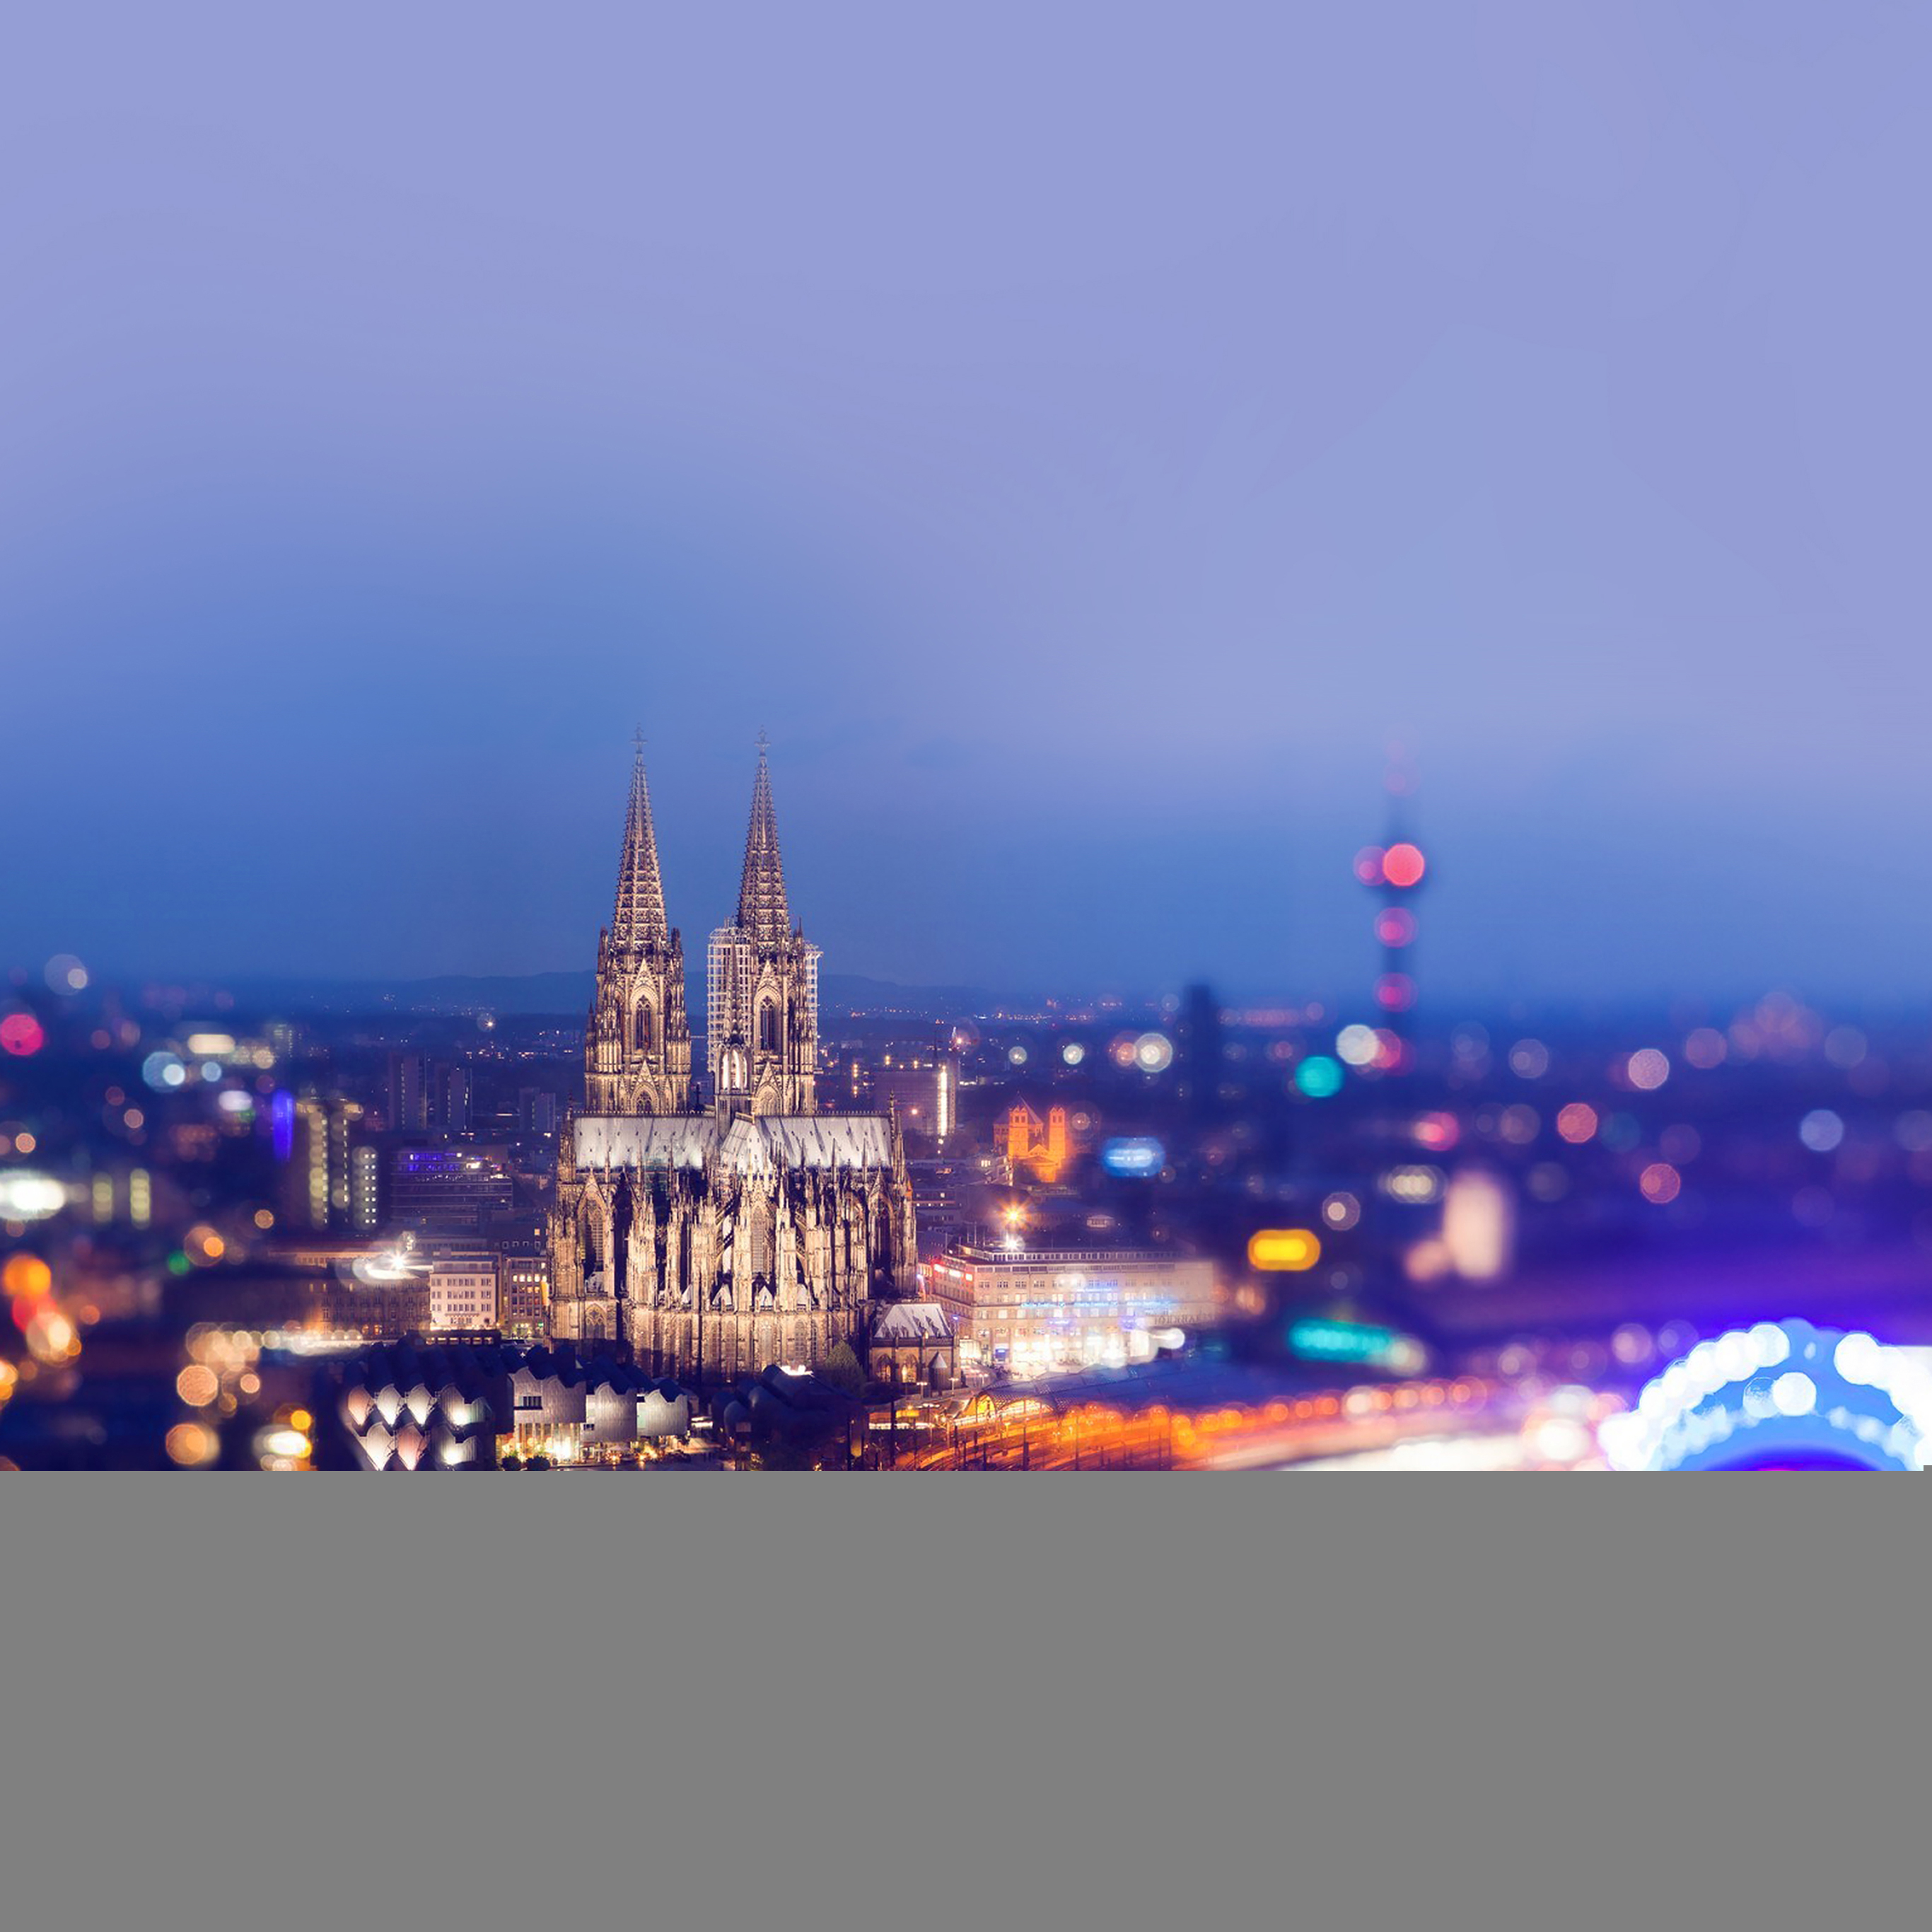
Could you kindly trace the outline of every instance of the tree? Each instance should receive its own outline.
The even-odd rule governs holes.
[[[856,1400],[862,1396],[866,1384],[865,1372],[849,1342],[841,1339],[831,1350],[818,1372],[820,1381]]]

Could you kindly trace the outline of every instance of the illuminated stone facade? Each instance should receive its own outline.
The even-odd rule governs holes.
[[[634,760],[612,925],[599,934],[594,998],[586,1034],[586,1098],[587,1111],[600,1114],[669,1114],[684,1112],[691,1100],[691,1064],[681,935],[668,927],[640,742]]]
[[[912,1192],[897,1116],[820,1114],[816,1104],[817,951],[790,921],[766,758],[761,745],[736,918],[712,940],[709,1014],[710,1105],[704,1106],[692,1079],[680,944],[668,925],[640,750],[633,778],[613,928],[602,938],[586,1051],[586,1106],[562,1130],[550,1228],[552,1334],[574,1341],[621,1339],[652,1372],[702,1382],[740,1378],[773,1364],[815,1366],[842,1340],[862,1360],[876,1310],[915,1293],[916,1237]]]

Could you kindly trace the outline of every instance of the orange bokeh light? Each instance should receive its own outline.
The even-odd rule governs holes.
[[[213,1403],[219,1393],[220,1382],[214,1371],[202,1365],[192,1364],[182,1370],[176,1379],[177,1392],[182,1401],[193,1407],[206,1407]]]
[[[52,1275],[49,1264],[39,1256],[26,1252],[18,1252],[9,1257],[0,1274],[0,1286],[8,1296],[32,1300],[45,1295],[51,1288]]]
[[[167,1454],[177,1465],[187,1467],[202,1466],[213,1460],[219,1454],[219,1438],[214,1431],[196,1423],[182,1423],[169,1430],[164,1442]]]

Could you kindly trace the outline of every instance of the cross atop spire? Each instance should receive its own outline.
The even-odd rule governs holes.
[[[640,725],[635,734],[635,752],[611,931],[612,944],[622,950],[669,945],[669,931],[643,754],[644,739]]]
[[[762,729],[758,739],[759,759],[747,838],[736,922],[760,946],[780,946],[790,938],[790,922],[769,777],[767,754],[769,740]]]

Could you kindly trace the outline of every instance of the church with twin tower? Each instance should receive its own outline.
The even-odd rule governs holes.
[[[550,1228],[552,1336],[581,1344],[621,1341],[652,1372],[703,1383],[750,1376],[771,1366],[816,1366],[843,1340],[860,1360],[887,1309],[916,1294],[916,1215],[896,1116],[820,1113],[816,1096],[818,950],[791,920],[762,736],[735,918],[712,935],[707,956],[705,1062],[694,1076],[681,934],[668,923],[640,739],[633,767],[612,922],[600,935],[586,1033],[584,1106],[562,1126]]]

